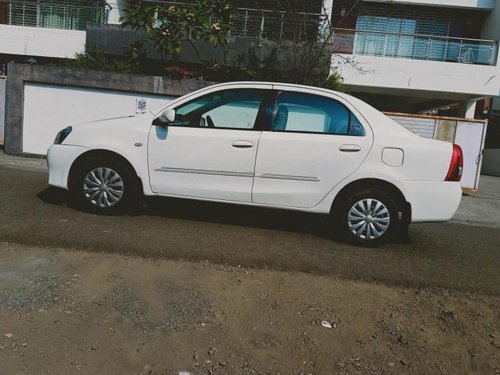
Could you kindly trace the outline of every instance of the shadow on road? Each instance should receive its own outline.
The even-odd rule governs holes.
[[[52,187],[48,187],[42,191],[37,194],[38,198],[45,203],[56,205],[63,205],[69,201],[69,194],[67,190]]]
[[[276,230],[291,232],[312,234],[326,239],[343,240],[335,235],[329,225],[328,216],[295,211],[212,202],[199,201],[186,199],[163,197],[144,197],[141,205],[126,214],[130,216],[151,216],[211,223]],[[71,209],[80,210],[71,201],[68,191],[52,187],[48,187],[36,195],[44,203],[60,206],[67,206]]]
[[[144,204],[140,212],[141,215],[152,215],[160,217],[165,217],[214,223],[268,229],[312,234],[327,238],[330,238],[327,216],[294,211],[257,207],[212,202],[208,202],[170,198],[149,197],[145,199]]]

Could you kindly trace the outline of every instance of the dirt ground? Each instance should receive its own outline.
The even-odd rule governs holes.
[[[483,295],[445,290],[406,289],[298,273],[290,273],[197,263],[146,259],[116,255],[0,243],[0,374],[318,374],[500,374],[500,297],[493,295]],[[325,320],[332,328],[322,326]]]

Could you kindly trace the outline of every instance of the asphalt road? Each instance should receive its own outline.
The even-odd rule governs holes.
[[[21,167],[15,164],[1,163],[0,171],[0,241],[31,245],[51,246],[103,252],[113,252],[158,258],[179,259],[290,271],[299,271],[356,280],[375,281],[397,286],[437,287],[480,292],[496,295],[500,294],[500,230],[495,228],[452,223],[412,225],[410,229],[411,244],[390,244],[375,249],[350,246],[328,238],[326,222],[322,217],[301,213],[168,199],[147,199],[145,208],[135,214],[112,217],[97,216],[80,212],[68,206],[65,192],[47,187],[47,171],[39,167]]]

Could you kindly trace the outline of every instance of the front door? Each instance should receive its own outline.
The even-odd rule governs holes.
[[[357,117],[342,103],[333,99],[304,92],[281,91],[277,97],[271,126],[269,130],[263,132],[259,144],[259,149],[256,162],[253,195],[253,203],[268,204],[302,208],[311,208],[319,204],[332,188],[356,170],[367,156],[373,141],[372,133],[367,125],[365,130]]]
[[[261,132],[258,126],[263,98],[266,90],[258,89],[231,89],[207,94],[177,106],[175,121],[167,126],[161,125],[152,125],[149,137],[148,159],[151,187],[154,193],[160,194],[233,201],[250,202],[257,148]]]

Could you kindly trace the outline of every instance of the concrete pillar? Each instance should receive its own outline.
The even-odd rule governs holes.
[[[108,0],[107,3],[109,6],[108,23],[111,24],[120,24],[120,18],[123,14],[123,10],[127,8],[129,3],[125,0]]]
[[[481,35],[481,39],[485,39],[494,40],[498,41],[500,34],[500,2],[497,0],[495,6],[495,7],[492,11],[488,12],[486,17],[482,26]],[[496,65],[500,67],[500,49],[497,41],[496,50],[493,51],[493,61],[497,60],[496,61]]]
[[[333,4],[333,0],[324,0],[323,2],[323,6],[322,13],[328,18],[330,26],[331,24],[332,26],[332,16]]]
[[[500,111],[500,96],[496,96],[498,97],[493,98],[492,107],[493,110]]]
[[[477,100],[469,100],[460,103],[459,111],[458,116],[461,117],[472,119],[474,118],[476,108]]]
[[[323,0],[322,8],[321,12],[326,22],[322,22],[319,28],[320,38],[322,40],[329,38],[331,36],[332,18],[333,0]]]

